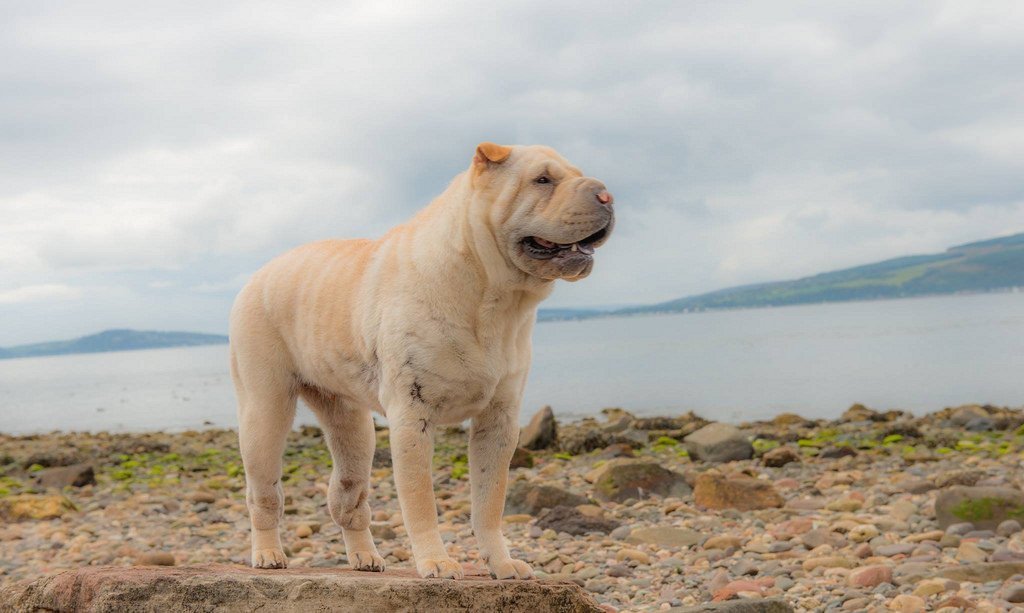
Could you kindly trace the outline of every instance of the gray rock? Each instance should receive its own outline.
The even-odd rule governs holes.
[[[954,486],[939,493],[936,499],[935,508],[936,517],[940,527],[945,528],[955,523],[970,522],[978,529],[994,529],[1005,520],[1024,517],[1024,492],[1015,489],[1002,487],[976,487]]]
[[[482,575],[469,575],[462,581],[421,580],[412,569],[388,569],[387,573],[369,573],[337,568],[297,569],[270,572],[229,565],[203,565],[186,567],[86,567],[36,579],[28,583],[0,588],[0,600],[13,610],[96,611],[208,611],[241,612],[261,608],[286,612],[322,611],[471,610],[551,612],[566,611],[597,613],[601,610],[594,599],[575,583],[543,580],[530,581],[494,580]]]
[[[971,522],[958,522],[946,526],[945,530],[947,534],[962,536],[974,530],[975,528]]]
[[[1010,519],[1002,522],[996,527],[996,532],[999,536],[1008,537],[1021,531],[1022,529],[1020,522],[1014,519]]]
[[[551,406],[545,406],[536,413],[527,425],[520,430],[519,446],[529,450],[538,450],[556,448],[558,441],[557,426]]]
[[[558,506],[573,507],[589,503],[587,499],[564,488],[547,485],[540,485],[520,481],[513,484],[506,497],[505,514],[524,514],[537,515],[542,509],[551,509]]]
[[[603,518],[586,516],[574,507],[562,506],[555,506],[537,520],[536,525],[543,529],[551,529],[557,532],[564,532],[576,536],[584,535],[591,532],[608,533],[620,526],[618,521]]]
[[[718,422],[709,424],[687,436],[684,440],[688,452],[692,459],[715,463],[749,459],[753,457],[754,450],[751,444],[743,434],[734,426]]]

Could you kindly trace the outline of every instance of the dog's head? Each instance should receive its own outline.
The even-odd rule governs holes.
[[[487,218],[501,248],[514,266],[533,277],[545,280],[563,279],[573,281],[586,277],[592,271],[594,250],[606,242],[614,226],[613,198],[601,181],[588,177],[553,150],[542,146],[509,146],[483,143],[478,146],[470,172],[475,202],[487,208]]]

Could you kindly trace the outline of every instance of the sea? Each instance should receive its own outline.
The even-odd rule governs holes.
[[[919,414],[968,403],[1024,406],[1024,293],[1018,292],[609,318],[539,323],[534,330],[534,357],[520,416],[523,422],[544,405],[550,405],[562,420],[597,415],[606,407],[620,407],[639,415],[672,415],[691,410],[709,419],[733,422],[769,418],[781,412],[794,412],[809,418],[834,418],[855,401],[877,409],[900,409]],[[235,400],[228,369],[228,347],[211,346],[0,360],[0,433],[25,434],[55,431],[168,431],[237,426]],[[296,425],[316,423],[312,412],[300,406]]]

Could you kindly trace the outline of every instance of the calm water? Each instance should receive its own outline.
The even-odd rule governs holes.
[[[640,414],[668,414],[691,409],[710,418],[735,421],[771,416],[785,409],[811,417],[835,417],[855,400],[877,408],[901,408],[919,413],[970,402],[1018,406],[1024,404],[1024,293],[1013,293],[626,318],[538,324],[535,330],[534,363],[524,402],[524,419],[543,404],[551,404],[561,416],[584,416],[618,405]],[[227,366],[227,346],[213,346],[0,361],[0,432],[17,433],[59,430],[116,430],[180,429],[235,425],[234,398]],[[299,422],[316,423],[304,407],[299,414]]]

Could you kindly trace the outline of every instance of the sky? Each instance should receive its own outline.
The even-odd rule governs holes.
[[[618,224],[588,280],[560,284],[545,307],[646,304],[746,283],[791,278],[1024,230],[1024,2],[508,2],[26,2],[0,1],[0,346],[65,338],[116,327],[225,333],[231,300],[250,274],[274,256],[302,243],[329,237],[375,237],[411,216],[469,165],[476,143],[548,144],[607,185],[616,198]]]

